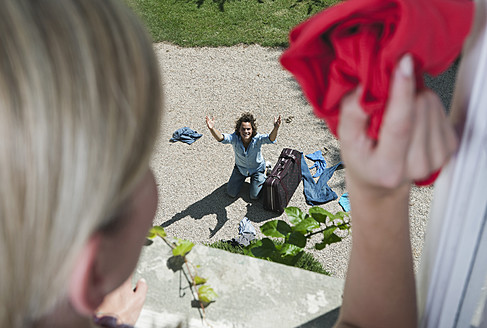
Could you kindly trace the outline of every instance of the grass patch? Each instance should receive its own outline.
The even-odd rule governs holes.
[[[268,47],[284,47],[288,45],[288,35],[291,28],[323,9],[335,3],[339,0],[124,0],[145,22],[155,42],[165,41],[185,47],[218,46],[230,46],[238,44],[258,44]]]
[[[305,252],[301,258],[298,261],[295,266],[299,268],[317,273],[324,274],[330,276],[330,275],[323,267],[320,262],[319,262],[309,253]],[[207,245],[207,246],[218,249],[224,250],[233,253],[245,255],[244,254],[241,246],[232,246],[231,244],[224,241],[218,241]]]

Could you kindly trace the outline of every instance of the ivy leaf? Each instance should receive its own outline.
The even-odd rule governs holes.
[[[290,244],[297,246],[297,247],[304,248],[306,244],[307,240],[305,236],[302,233],[298,232],[294,232],[292,233],[291,233],[287,242],[285,245]]]
[[[210,286],[204,285],[199,288],[197,293],[198,295],[198,300],[203,303],[208,303],[206,304],[213,302],[218,296],[214,290],[210,287]]]
[[[320,207],[316,206],[309,209],[309,214],[317,221],[321,223],[326,223],[326,219],[327,217],[331,217],[334,215]]]
[[[279,220],[275,220],[267,222],[263,225],[262,225],[260,229],[263,234],[270,237],[285,238],[286,235],[291,232],[291,228],[285,221]]]
[[[153,226],[151,230],[158,236],[162,238],[166,238],[167,236],[167,235],[163,227],[159,226]]]
[[[195,285],[201,285],[206,283],[207,281],[207,279],[196,275],[194,278],[194,281]]]
[[[305,234],[306,232],[310,232],[320,227],[320,225],[313,217],[307,216],[306,218],[293,227],[293,231],[298,232]]]
[[[148,232],[147,236],[145,237],[149,239],[153,239],[157,236],[156,235],[152,228],[148,231]]]
[[[173,248],[172,252],[174,256],[181,256],[183,257],[190,252],[194,245],[192,242],[180,239],[177,244],[175,248]]]
[[[275,252],[276,248],[273,241],[268,238],[263,238],[261,241],[261,245],[256,247],[252,247],[251,251],[253,255],[259,258],[265,258],[269,257]]]
[[[299,223],[300,221],[304,219],[304,214],[299,208],[295,207],[288,207],[284,209],[287,216],[288,216],[291,223],[294,224],[294,225]]]

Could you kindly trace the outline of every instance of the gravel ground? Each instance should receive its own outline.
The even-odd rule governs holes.
[[[293,148],[308,154],[318,150],[327,151],[324,156],[329,166],[340,161],[339,144],[323,123],[314,116],[300,89],[289,73],[281,68],[278,59],[283,50],[244,45],[222,48],[183,48],[163,43],[153,45],[159,59],[162,73],[165,100],[164,107],[165,114],[161,133],[152,163],[158,184],[160,201],[155,223],[163,225],[169,235],[190,240],[199,244],[230,239],[238,235],[238,222],[247,215],[256,229],[269,220],[276,219],[278,215],[263,209],[261,201],[250,201],[248,194],[248,183],[245,184],[238,198],[232,199],[225,194],[226,183],[235,164],[231,145],[221,145],[213,139],[205,124],[205,115],[215,116],[217,128],[223,132],[232,132],[235,120],[246,110],[256,115],[259,132],[270,133],[274,118],[280,114],[283,120],[275,145],[263,145],[263,154],[267,161],[275,164],[283,147]],[[432,193],[432,187],[413,189],[410,202],[411,216],[411,235],[414,259],[416,267],[420,257]],[[334,277],[345,278],[351,242],[351,237],[332,245],[321,251],[312,251],[314,255]],[[191,145],[179,142],[170,144],[169,140],[175,130],[185,126],[189,127],[204,135]],[[340,196],[346,191],[344,178],[345,170],[335,172],[328,185]],[[310,207],[305,202],[301,183],[289,204],[307,211]],[[338,199],[321,206],[329,211],[334,212],[341,210]],[[370,238],[383,238],[378,235]]]

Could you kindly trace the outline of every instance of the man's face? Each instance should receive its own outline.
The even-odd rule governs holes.
[[[242,139],[242,140],[247,142],[251,140],[252,138],[252,131],[253,133],[252,127],[250,122],[242,122],[239,132]]]

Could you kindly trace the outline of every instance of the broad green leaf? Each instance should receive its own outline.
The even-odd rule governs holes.
[[[173,255],[176,256],[186,256],[186,254],[190,252],[194,245],[192,242],[179,239],[176,246],[172,251]]]
[[[328,239],[332,234],[333,236],[333,232],[338,228],[335,226],[329,226],[331,227],[327,227],[323,232],[323,236],[324,240]]]
[[[323,239],[322,244],[328,245],[331,244],[338,242],[342,240],[342,238],[333,233],[338,228],[335,226],[331,226],[324,230],[323,235]]]
[[[196,275],[194,278],[194,281],[195,285],[201,285],[206,283],[207,281],[207,279]]]
[[[282,220],[279,220],[277,224],[277,229],[281,234],[286,235],[293,231],[292,230],[291,226],[286,222]]]
[[[153,226],[151,230],[157,235],[162,238],[168,237],[167,236],[167,235],[163,227],[159,226]]]
[[[308,216],[300,222],[293,227],[293,231],[298,232],[305,234],[306,232],[310,232],[320,227],[320,224],[312,217]]]
[[[202,285],[198,290],[198,298],[200,302],[206,303],[210,303],[214,301],[218,296],[214,290],[209,286],[205,285]]]
[[[334,243],[339,242],[343,239],[335,234],[331,234],[326,240],[324,239],[323,238],[323,242],[329,245]]]
[[[279,220],[274,220],[268,222],[261,226],[260,231],[265,235],[271,237],[284,238],[287,234],[291,232],[291,228],[285,221]]]
[[[299,208],[295,207],[287,207],[286,209],[285,207],[285,212],[289,219],[292,224],[297,224],[302,220],[304,219],[304,214]]]
[[[320,207],[316,206],[309,209],[309,214],[317,221],[321,223],[326,223],[326,218],[331,216],[333,215],[329,212]]]
[[[252,247],[251,251],[253,255],[259,258],[266,258],[271,256],[273,252],[275,252],[276,248],[273,241],[268,238],[263,238],[261,241],[261,245],[256,247]]]
[[[294,256],[296,255],[303,250],[301,247],[295,246],[296,245],[285,243],[287,244],[284,244],[280,251],[280,254],[284,256]]]
[[[295,266],[298,261],[302,256],[304,253],[304,251],[300,251],[294,255],[287,255],[276,254],[271,260],[278,263],[284,264],[286,265]],[[293,250],[289,250],[290,253],[293,253]]]
[[[286,244],[283,245],[287,245],[288,243],[294,245],[298,247],[304,248],[306,244],[307,240],[305,236],[302,233],[298,232],[295,232],[291,233],[288,239]]]
[[[321,243],[317,243],[315,246],[316,250],[321,250],[327,246],[328,245],[341,241],[342,238],[334,234],[334,231],[338,228],[335,226],[330,226],[323,231],[323,240]]]

